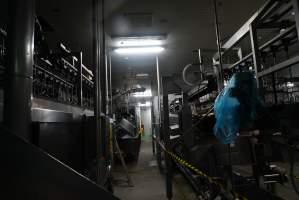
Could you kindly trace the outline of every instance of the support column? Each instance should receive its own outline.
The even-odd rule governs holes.
[[[35,0],[29,0],[25,1],[21,0],[10,0],[8,8],[9,9],[8,36],[8,44],[7,42],[8,50],[8,66],[6,67],[4,93],[4,125],[13,132],[19,136],[27,140],[30,140],[31,130],[30,131],[31,115],[31,106],[32,84],[33,69],[34,41],[35,8]]]
[[[100,82],[100,15],[99,17],[100,11],[100,4],[99,0],[93,0],[93,54],[93,60],[94,69],[93,67],[94,81],[94,109],[95,123],[96,145],[96,157],[97,173],[96,182],[100,184],[101,176],[100,161],[102,157],[103,153],[102,152],[102,140],[100,128],[101,126],[100,116],[101,110],[101,101],[100,97],[101,93]]]

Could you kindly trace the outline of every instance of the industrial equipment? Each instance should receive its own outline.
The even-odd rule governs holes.
[[[31,122],[30,126],[32,130],[28,139],[32,143],[79,172],[83,174],[92,180],[96,181],[95,159],[96,157],[96,141],[93,127],[94,117],[94,76],[92,71],[83,64],[83,52],[73,52],[61,42],[59,43],[56,51],[49,48],[46,35],[45,25],[46,21],[40,17],[35,17],[35,24],[34,58],[33,73],[31,107]],[[5,81],[4,76],[7,65],[7,33],[4,29],[0,29],[0,38],[1,42],[0,49],[0,100],[1,104],[0,108],[1,118],[1,123],[3,120],[3,99],[4,93],[3,88]]]
[[[296,199],[299,184],[296,172],[298,145],[298,126],[296,114],[299,108],[298,103],[298,30],[299,18],[297,1],[287,1],[269,0],[230,38],[219,46],[220,54],[216,53],[213,58],[214,75],[203,74],[200,82],[187,92],[178,87],[173,89],[171,77],[162,77],[163,92],[162,121],[163,131],[156,142],[164,151],[162,156],[165,160],[164,170],[167,182],[167,197],[172,198],[171,183],[174,165],[183,173],[198,195],[198,199]],[[219,121],[219,117],[214,112],[214,103],[218,95],[221,97],[223,91],[240,98],[238,102],[243,110],[234,110],[240,114],[250,115],[254,112],[256,116],[252,118],[239,116],[238,120],[247,119],[245,124],[241,123],[234,132],[235,136],[226,141],[217,139],[213,133],[218,130],[213,126],[218,123],[223,126],[224,136],[232,126],[227,121]],[[222,88],[231,84],[230,79],[245,75],[249,75],[257,82],[258,94],[249,92],[249,82],[244,81],[231,90]],[[257,110],[249,105],[252,101],[252,97],[262,101]],[[226,107],[226,113],[222,112],[221,115],[229,115],[233,112],[232,108]],[[288,197],[285,196],[285,186],[294,189],[287,189]],[[250,98],[246,98],[247,93],[251,94]],[[246,93],[240,93],[243,89]],[[205,70],[199,69],[202,73]],[[239,123],[230,123],[235,125]]]
[[[117,140],[119,146],[126,160],[138,160],[141,142],[141,136],[138,130],[138,126],[136,108],[137,105],[129,103],[129,96],[137,92],[144,92],[146,88],[139,87],[141,88],[133,88],[119,92],[113,96],[115,102],[115,106],[114,110],[115,114],[115,136]]]

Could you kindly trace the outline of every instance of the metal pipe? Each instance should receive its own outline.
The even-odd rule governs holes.
[[[256,21],[253,21],[250,25],[249,29],[250,35],[251,44],[253,59],[253,61],[255,73],[257,77],[257,85],[259,88],[259,79],[258,75],[261,67],[261,61],[260,57],[261,57],[259,48],[258,43],[257,31],[256,26]]]
[[[91,70],[89,70],[82,62],[82,67],[89,75],[93,77],[93,74]]]
[[[100,98],[100,45],[100,41],[99,37],[100,32],[99,27],[99,0],[93,0],[92,4],[93,8],[93,22],[92,20],[93,26],[93,61],[94,69],[93,67],[94,81],[94,107],[95,123],[96,145],[96,182],[99,183],[100,179],[100,164],[99,160],[101,159],[102,155],[101,147],[100,145],[102,142],[101,134],[100,129]]]
[[[109,56],[109,78],[110,76],[109,80],[109,84],[110,96],[110,114],[112,117],[113,111],[113,101],[112,86],[112,59],[110,53]]]
[[[106,100],[106,115],[109,115],[110,110],[109,109],[109,85],[108,70],[108,57],[109,56],[105,55],[105,91],[106,95],[105,93],[106,97],[105,96]]]
[[[83,60],[82,62],[83,57],[83,53],[81,51],[80,53],[80,69],[79,67],[80,71],[80,78],[79,76],[80,85],[79,98],[80,106],[83,107],[83,78],[82,80],[83,74]]]
[[[157,82],[157,95],[158,101],[157,99],[158,105],[158,123],[156,129],[157,131],[155,136],[156,136],[157,143],[158,142],[160,142],[161,123],[162,120],[161,119],[161,81],[159,65],[159,58],[160,57],[156,56],[156,64]],[[158,166],[161,172],[163,170],[162,161],[162,154],[161,156],[162,151],[160,146],[158,145],[156,145],[157,151],[156,150],[157,154],[156,152]]]
[[[159,116],[158,114],[159,127],[161,123],[161,101],[160,103],[161,99],[161,82],[160,84],[161,79],[160,75],[159,62],[159,58],[160,57],[156,56],[156,65],[157,81],[157,89],[158,105],[158,110]]]
[[[165,77],[164,76],[162,80],[163,86],[163,115],[164,113],[163,120],[163,136],[165,144],[165,147],[168,152],[171,151],[171,145],[169,127],[169,108],[168,97],[168,93],[167,82],[166,84],[167,78]],[[171,158],[169,154],[165,154],[165,162],[166,166],[165,170],[166,174],[166,189],[167,197],[168,199],[172,199],[173,195],[172,186],[172,180],[173,176],[172,169],[172,162]]]
[[[202,58],[201,49],[198,49],[198,59],[200,67],[200,78],[201,80],[199,81],[203,81],[204,77],[204,68]]]
[[[105,41],[105,0],[100,0],[100,8],[101,6],[100,15],[100,28],[99,26],[100,33],[99,31],[100,39],[100,92],[100,118],[101,122],[100,123],[101,141],[100,145],[102,149],[102,153],[100,162],[101,172],[101,185],[102,185],[106,184],[107,172],[106,159],[107,159],[109,155],[108,142],[108,136],[106,120],[106,103],[107,105],[106,96],[106,63],[106,53],[105,48],[106,50]]]
[[[34,42],[35,11],[35,0],[29,0],[25,1],[21,0],[10,0],[8,4],[9,21],[8,26],[8,67],[6,67],[4,94],[4,125],[13,132],[19,136],[27,140],[30,140],[31,105],[32,85],[33,68]]]
[[[218,90],[221,91],[224,85],[223,86],[224,77],[223,79],[223,74],[222,57],[221,47],[220,38],[219,27],[218,14],[216,2],[216,0],[213,0],[214,8],[215,22],[216,36],[217,46],[219,57],[219,66],[220,84]]]

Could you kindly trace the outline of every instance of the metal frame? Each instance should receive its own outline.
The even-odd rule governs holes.
[[[216,53],[213,58],[216,61],[221,59],[221,55],[223,55],[231,49],[241,41],[245,36],[249,35],[251,46],[252,52],[247,55],[238,61],[225,69],[229,70],[233,70],[235,68],[252,59],[254,71],[258,79],[258,86],[259,84],[259,79],[267,75],[272,75],[276,72],[283,69],[291,66],[298,63],[299,60],[298,56],[296,56],[280,63],[275,64],[267,69],[263,70],[261,68],[261,52],[266,49],[270,47],[279,41],[286,37],[291,37],[291,44],[294,43],[295,38],[291,35],[297,30],[298,34],[299,32],[299,5],[297,0],[293,0],[289,2],[285,1],[269,0],[237,31],[226,43],[219,47],[221,49],[221,53]],[[293,23],[288,23],[289,27],[285,27],[286,30],[277,35],[262,45],[260,47],[258,43],[257,32],[258,29],[269,28],[269,23],[274,25],[283,23],[276,23],[279,19],[279,17],[282,17],[293,8],[295,15],[294,14],[296,24],[294,26]],[[283,11],[277,14],[275,13],[281,6],[285,6]],[[270,20],[267,18],[276,14],[278,16]],[[273,88],[274,94],[276,89],[273,81]],[[296,35],[299,39],[299,34]],[[273,96],[277,96],[275,93]],[[276,98],[275,98],[277,103],[277,97]],[[217,76],[221,76],[221,74]],[[216,31],[217,33],[217,26]]]

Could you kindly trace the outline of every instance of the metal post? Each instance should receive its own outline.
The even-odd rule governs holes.
[[[257,35],[256,26],[255,22],[252,22],[250,25],[250,35],[252,51],[253,56],[253,60],[254,68],[257,79],[257,86],[259,87],[258,73],[260,70],[260,62],[261,62],[259,49]]]
[[[200,78],[202,82],[204,78],[204,70],[203,61],[202,60],[201,49],[198,49],[198,59],[200,67]]]
[[[81,51],[80,54],[80,79],[79,77],[80,85],[79,98],[80,106],[83,107],[83,75],[82,77],[83,73],[82,75],[83,71],[82,73],[83,69],[82,71],[83,65],[82,67],[83,63],[83,59],[82,61],[83,57],[83,53]]]
[[[158,110],[158,123],[156,129],[156,139],[159,143],[160,142],[160,138],[161,124],[161,81],[159,65],[159,58],[160,57],[156,56],[156,64],[157,82],[157,86]],[[156,153],[158,166],[161,172],[163,170],[162,163],[162,157],[161,153],[162,153],[160,145],[158,145],[160,144],[156,145],[157,150]]]
[[[109,83],[110,99],[110,114],[112,118],[113,112],[113,101],[112,86],[112,63],[111,56],[109,53]]]
[[[159,62],[159,58],[160,57],[156,56],[156,65],[157,81],[157,88],[158,104],[158,110],[159,114],[158,119],[160,125],[161,123],[161,81],[160,83],[161,79],[160,75]]]
[[[35,0],[29,0],[25,1],[21,0],[10,0],[8,7],[9,12],[8,35],[8,67],[6,67],[5,77],[4,100],[4,125],[13,132],[19,136],[27,140],[30,140],[31,104],[33,67],[34,43],[35,8]]]
[[[165,76],[162,81],[163,85],[163,114],[164,112],[163,121],[163,136],[165,144],[165,147],[167,151],[171,151],[170,139],[169,124],[169,111],[168,94],[168,90],[166,80],[167,80]],[[167,197],[168,199],[172,199],[173,194],[172,193],[172,164],[171,157],[168,155],[170,154],[165,153],[165,158],[166,170],[165,168],[166,176],[166,187]]]
[[[105,100],[106,98],[106,107],[105,105],[106,109],[105,109],[106,111],[106,115],[109,115],[110,112],[109,107],[109,84],[108,69],[108,55],[105,55],[105,94],[106,92],[105,96],[106,94]]]
[[[106,185],[106,179],[103,178],[108,176],[107,175],[107,165],[106,163],[108,155],[109,150],[108,149],[108,141],[109,141],[107,132],[106,109],[106,103],[107,105],[106,96],[106,78],[107,80],[106,73],[106,53],[105,48],[106,50],[105,39],[105,0],[100,0],[100,8],[101,6],[100,16],[101,20],[100,21],[100,108],[101,113],[100,120],[101,120],[100,127],[101,134],[102,140],[101,138],[102,144],[101,142],[102,154],[100,162],[100,164],[102,171],[101,175],[102,179],[101,183]]]
[[[218,14],[216,0],[213,0],[214,7],[214,11],[215,25],[216,34],[217,46],[219,57],[219,68],[220,82],[219,80],[220,84],[218,89],[220,92],[224,86],[223,68],[222,63],[222,54],[221,49],[220,36],[219,27]]]
[[[106,113],[110,116],[111,119],[113,117],[112,104],[112,82],[111,77],[112,79],[111,64],[111,56],[109,51],[106,59],[106,63],[108,60],[109,67],[107,64],[107,68],[106,71],[109,70],[109,82],[107,78],[107,107],[109,111],[109,112]],[[115,139],[113,131],[113,122],[110,121],[110,118],[109,121],[109,143],[108,148],[109,146],[109,151],[110,169],[110,177],[113,177],[112,170],[114,166],[114,139]],[[108,73],[107,76],[108,78]]]
[[[93,71],[94,77],[94,110],[95,120],[96,142],[96,160],[97,170],[96,179],[97,183],[99,183],[101,178],[100,165],[100,160],[102,157],[102,149],[101,145],[102,143],[102,139],[100,129],[100,115],[101,111],[100,100],[100,40],[99,17],[99,0],[93,0],[93,51],[94,67]]]

